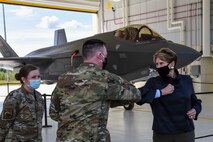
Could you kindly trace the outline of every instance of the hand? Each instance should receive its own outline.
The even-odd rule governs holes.
[[[189,118],[191,119],[195,119],[196,115],[196,110],[193,108],[186,113]]]
[[[161,89],[162,96],[163,95],[167,95],[173,93],[174,89],[174,86],[170,84],[168,84],[165,88]]]

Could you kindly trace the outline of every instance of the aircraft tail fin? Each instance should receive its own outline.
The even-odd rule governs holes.
[[[60,30],[56,30],[54,36],[54,46],[61,45],[67,43],[67,38],[66,37],[65,30],[63,29],[58,29]]]
[[[3,38],[0,34],[0,51],[3,57],[18,57],[18,56],[15,52]]]

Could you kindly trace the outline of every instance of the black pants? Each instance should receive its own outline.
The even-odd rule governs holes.
[[[153,133],[153,142],[195,142],[195,135],[194,131],[190,131],[192,132],[188,132],[179,134],[158,134],[154,132]]]

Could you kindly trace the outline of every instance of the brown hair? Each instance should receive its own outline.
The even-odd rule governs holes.
[[[20,79],[23,77],[27,78],[27,77],[29,73],[30,72],[34,70],[40,69],[39,68],[33,65],[29,64],[26,65],[24,65],[19,71],[19,73],[15,74],[15,76],[16,80],[20,80],[20,83],[22,83],[24,82]]]

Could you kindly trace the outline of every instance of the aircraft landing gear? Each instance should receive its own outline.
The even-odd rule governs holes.
[[[134,103],[129,103],[131,104],[124,105],[125,110],[132,110],[134,107]]]

